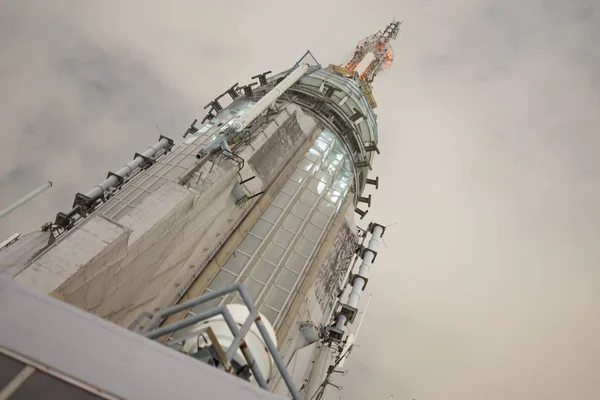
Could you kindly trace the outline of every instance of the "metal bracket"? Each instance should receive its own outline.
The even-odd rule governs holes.
[[[58,212],[55,221],[55,225],[60,226],[66,229],[70,224],[71,223],[70,219],[66,214],[62,212]]]
[[[141,169],[145,169],[151,166],[155,163],[155,160],[154,160],[139,153],[135,153],[134,158],[141,157],[144,161],[140,166]]]
[[[378,252],[367,247],[363,245],[357,243],[355,252],[361,259],[364,258],[364,253],[367,251],[372,252],[374,256],[373,257],[372,263],[374,263],[377,257]]]
[[[262,192],[259,192],[255,194],[248,197],[247,200],[250,200],[254,198],[263,194],[264,194],[264,191],[260,191]]]
[[[355,318],[358,313],[358,309],[347,304],[340,304],[341,307],[337,315],[342,315],[346,317],[346,321],[345,325],[349,324],[348,323],[352,324],[354,322]]]
[[[358,168],[362,168],[367,167],[370,169],[368,170],[372,170],[372,168],[369,162],[365,160],[366,161],[361,161],[356,163],[356,167]]]
[[[235,84],[225,91],[223,95],[228,94],[229,94],[232,99],[234,101],[240,96],[237,90],[238,88],[238,84],[240,83],[235,83]]]
[[[372,142],[365,146],[365,150],[366,152],[370,152],[374,151],[378,154],[380,154],[380,150],[378,148],[376,143],[374,142]]]
[[[203,109],[207,109],[207,108],[211,107],[211,109],[209,112],[209,113],[213,111],[219,112],[224,109],[218,101],[218,99],[215,99],[207,104],[207,105],[203,107]]]
[[[270,74],[273,71],[269,71],[262,73],[255,76],[252,76],[251,79],[256,79],[258,78],[260,86],[263,86],[267,84],[267,80],[266,75]]]
[[[250,181],[251,181],[257,177],[255,176],[253,176],[251,177],[241,181],[240,184],[244,184]]]
[[[190,126],[185,132],[183,136],[183,138],[186,138],[187,135],[191,133],[192,134],[196,133],[199,130],[195,126],[198,120],[196,119],[194,119]]]
[[[356,125],[364,120],[364,115],[359,111],[355,109],[354,108],[355,113],[351,116],[349,117]]]
[[[358,208],[354,208],[356,209],[354,211],[360,215],[360,218],[361,220],[367,215],[368,211],[369,210],[364,211]]]
[[[213,119],[216,115],[212,114],[212,109],[211,112],[210,112],[205,116],[201,122],[203,124],[207,121],[209,121]]]
[[[114,173],[110,171],[107,174],[107,178],[109,178],[112,176],[113,176],[117,179],[119,188],[123,183],[124,181],[124,177],[121,176]]]
[[[331,98],[335,92],[335,88],[331,86],[327,85],[325,85],[326,91],[324,94],[326,97]]]
[[[339,342],[343,340],[344,334],[345,332],[341,329],[338,328],[334,326],[328,326],[326,329],[326,334],[328,338],[334,341]]]
[[[359,274],[352,274],[351,277],[351,282],[352,286],[354,286],[355,280],[359,277],[363,279],[365,283],[362,289],[363,292],[366,289],[369,279]]]
[[[81,193],[77,193],[75,196],[74,201],[72,206],[73,208],[79,205],[83,211],[87,212],[89,210],[94,208],[94,203],[92,199],[85,195]]]
[[[174,145],[174,140],[161,134],[159,137],[159,141],[163,140],[161,139],[165,139],[167,140],[169,144],[165,151],[166,152],[170,151],[171,149]]]
[[[358,202],[362,202],[367,204],[369,208],[370,206],[371,208],[371,203],[372,197],[369,193],[368,197],[364,197],[360,196],[358,198]]]
[[[376,179],[371,179],[367,178],[366,183],[369,184],[374,185],[377,190],[379,186],[379,177],[374,178]]]
[[[240,87],[240,89],[243,89],[245,97],[247,98],[251,98],[253,96],[253,92],[252,87],[258,84],[255,82],[251,82],[253,83],[248,84],[245,86]]]
[[[236,154],[231,152],[231,151],[225,149],[221,149],[221,152],[225,157],[230,159],[234,161],[238,164],[238,171],[241,171],[244,167],[245,160],[241,157]]]
[[[385,233],[387,227],[380,224],[372,222],[371,222],[368,227],[368,231],[371,233],[373,233],[375,227],[378,226],[382,228],[382,232],[381,237],[383,237]]]

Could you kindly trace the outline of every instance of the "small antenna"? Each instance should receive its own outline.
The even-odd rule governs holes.
[[[158,131],[161,136],[164,136],[158,125],[159,124],[155,124],[156,127]]]
[[[393,226],[397,224],[399,222],[395,222],[389,225],[385,226],[386,229]],[[381,238],[385,248],[387,248],[387,245],[384,238],[382,236]]]
[[[358,336],[359,332],[367,312],[368,308],[372,298],[372,294],[370,294],[370,295],[364,310],[363,313],[362,317],[356,331],[354,335],[354,337],[355,343]]]

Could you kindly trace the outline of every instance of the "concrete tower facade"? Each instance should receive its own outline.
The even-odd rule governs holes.
[[[40,231],[14,241],[0,251],[0,270],[19,283],[42,293],[47,293],[116,324],[138,330],[144,326],[144,316],[241,282],[258,310],[273,326],[282,360],[297,367],[292,374],[297,385],[314,393],[334,355],[318,356],[325,343],[347,344],[342,328],[356,316],[356,301],[345,304],[339,300],[348,284],[363,291],[368,279],[363,270],[352,271],[353,260],[364,258],[364,238],[379,226],[372,223],[366,231],[357,227],[354,217],[365,218],[372,197],[363,195],[366,185],[379,186],[378,178],[369,176],[378,148],[378,131],[371,85],[378,73],[390,65],[394,56],[389,42],[396,37],[400,23],[394,22],[383,31],[360,41],[351,60],[344,66],[321,66],[309,51],[288,70],[269,77],[270,72],[252,77],[258,81],[242,87],[236,84],[207,104],[207,115],[199,122],[195,119],[178,144],[164,135],[144,153],[135,153],[133,160],[86,193],[77,193],[71,211],[59,214]],[[163,326],[189,318],[219,305],[243,303],[239,294],[229,293],[181,311],[162,321]],[[180,349],[190,333],[190,327],[163,338],[168,346]],[[272,391],[286,393],[280,377],[269,377]],[[321,357],[322,371],[314,373],[314,357]]]

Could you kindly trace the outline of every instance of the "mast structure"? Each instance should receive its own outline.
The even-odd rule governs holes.
[[[373,82],[378,73],[390,67],[393,61],[394,53],[391,46],[390,41],[396,39],[401,22],[396,21],[392,21],[385,29],[363,39],[359,42],[351,59],[345,66],[346,69],[356,71],[361,79],[369,84]]]

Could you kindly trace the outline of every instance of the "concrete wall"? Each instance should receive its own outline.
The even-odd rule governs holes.
[[[142,311],[154,311],[176,302],[201,272],[207,270],[202,279],[208,277],[215,266],[225,263],[224,252],[214,255],[222,247],[226,250],[242,232],[235,229],[255,204],[262,204],[260,197],[237,205],[230,191],[240,178],[257,177],[249,190],[259,190],[270,186],[277,176],[315,129],[316,123],[295,106],[288,106],[266,123],[249,143],[241,143],[233,147],[233,151],[248,161],[238,175],[238,163],[218,154],[204,164],[191,163],[197,148],[177,147],[169,156],[142,174],[151,177],[151,186],[145,187],[140,177],[112,200],[113,207],[108,203],[62,237],[15,277],[16,281],[47,293],[51,292],[72,304],[122,325],[129,325]],[[260,206],[254,211],[260,213]]]

